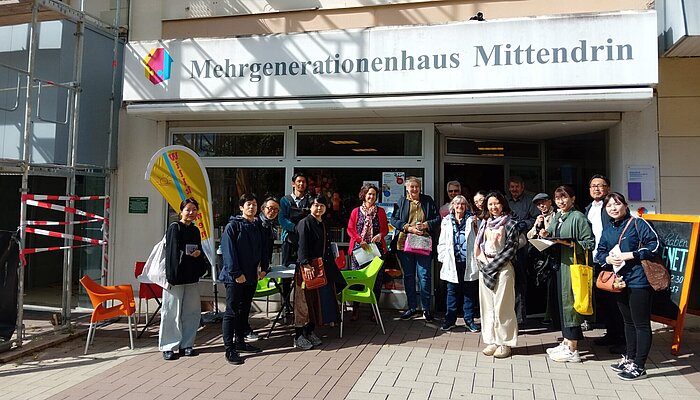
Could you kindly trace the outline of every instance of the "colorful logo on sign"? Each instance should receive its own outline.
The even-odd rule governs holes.
[[[173,60],[167,50],[163,48],[152,48],[143,61],[145,68],[145,76],[152,84],[157,85],[170,78],[171,65]]]

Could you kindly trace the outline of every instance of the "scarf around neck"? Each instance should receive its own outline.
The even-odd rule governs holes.
[[[475,242],[477,244],[474,249],[477,257],[483,250],[483,240],[486,228],[493,229],[497,229],[506,225],[506,224],[510,219],[511,215],[503,214],[498,217],[489,217],[485,222],[481,224]]]
[[[373,221],[377,213],[377,207],[375,203],[371,207],[367,208],[364,202],[360,208],[361,213],[365,216],[363,223],[362,231],[360,235],[366,242],[369,242],[374,235],[373,230]]]

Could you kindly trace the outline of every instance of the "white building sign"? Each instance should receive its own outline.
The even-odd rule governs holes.
[[[125,55],[124,101],[237,99],[458,92],[560,88],[650,86],[657,83],[657,61],[656,12],[650,11],[592,15],[458,23],[432,26],[387,27],[356,30],[231,38],[170,40],[128,43]]]

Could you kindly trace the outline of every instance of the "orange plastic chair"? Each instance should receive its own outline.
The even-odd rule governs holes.
[[[97,283],[87,275],[80,278],[80,282],[86,290],[90,298],[94,308],[91,318],[84,354],[87,354],[88,348],[93,340],[97,322],[121,316],[127,316],[128,320],[130,340],[130,349],[134,349],[132,325],[132,317],[135,312],[135,303],[133,294],[133,290],[130,284],[114,286],[103,286]],[[103,304],[111,300],[115,300],[122,303],[107,307]]]
[[[142,303],[145,299],[146,310],[145,319],[146,323],[142,331],[138,334],[137,338],[139,338],[152,323],[160,310],[162,305],[161,302],[163,292],[163,288],[159,284],[146,283],[140,282],[138,294],[139,301],[137,309],[137,326],[142,314]],[[145,262],[136,262],[135,267],[134,274],[137,279],[140,276],[145,266]],[[153,314],[149,313],[148,299],[156,299],[157,307]]]

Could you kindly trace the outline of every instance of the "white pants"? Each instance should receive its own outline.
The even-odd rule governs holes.
[[[483,342],[486,344],[504,345],[514,347],[517,345],[518,326],[515,308],[515,274],[513,265],[509,262],[502,268],[498,274],[497,284],[494,291],[485,286],[483,279],[480,274],[479,283],[479,292],[481,316],[481,325]]]
[[[200,323],[201,313],[201,308],[200,295],[198,289],[198,283],[191,283],[193,284],[174,285],[169,289],[163,289],[163,295],[161,313],[161,319],[159,337],[159,351],[175,351],[194,346],[195,337]]]

